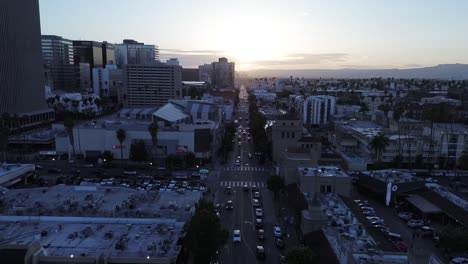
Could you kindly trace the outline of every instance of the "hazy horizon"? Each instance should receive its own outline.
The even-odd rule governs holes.
[[[254,1],[220,2],[215,0],[195,1],[184,0],[175,2],[142,0],[136,1],[114,0],[93,1],[89,0],[69,1],[40,0],[42,34],[58,35],[70,39],[81,39],[119,43],[128,38],[159,46],[162,60],[173,57],[178,58],[183,66],[192,67],[214,61],[223,56],[236,63],[236,70],[275,69],[332,69],[355,68],[369,69],[408,68],[434,66],[439,64],[468,63],[468,35],[463,33],[468,22],[468,18],[463,12],[468,9],[468,2],[455,1],[417,0],[408,2],[403,0],[379,2],[368,0],[356,2],[351,0],[313,1],[290,1],[286,4],[279,1]]]

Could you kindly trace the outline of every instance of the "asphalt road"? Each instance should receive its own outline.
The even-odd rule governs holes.
[[[234,205],[234,209],[229,211],[223,208],[221,211],[221,220],[222,224],[230,233],[228,241],[221,252],[220,259],[220,263],[241,263],[245,264],[252,263],[279,263],[280,252],[276,246],[273,230],[273,226],[277,225],[277,220],[274,207],[272,193],[266,189],[266,181],[270,174],[270,169],[264,166],[259,164],[255,157],[249,158],[249,153],[254,154],[252,141],[247,141],[247,135],[243,136],[240,147],[237,134],[236,137],[236,145],[225,166],[218,167],[218,175],[217,179],[219,184],[215,196],[215,203],[225,204],[228,200],[232,200]],[[253,198],[252,185],[259,187],[261,195],[260,202],[260,206],[263,210],[263,222],[265,234],[265,239],[262,241],[257,238],[257,230],[255,226],[255,212],[252,202]],[[239,125],[245,130],[248,126],[246,121],[248,105],[247,104],[247,95],[241,92],[240,98],[239,109],[244,109],[244,111],[240,110],[236,118],[242,117]],[[261,245],[265,248],[266,260],[257,260],[256,255],[256,245]],[[241,230],[241,243],[232,243],[232,232],[237,229]],[[228,195],[225,191],[228,186],[231,186],[232,193]],[[249,185],[249,191],[243,191],[243,184]],[[236,159],[240,156],[240,165],[236,166]]]

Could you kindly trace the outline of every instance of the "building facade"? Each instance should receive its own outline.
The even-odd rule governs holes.
[[[45,83],[53,90],[59,89],[65,91],[74,89],[76,85],[75,78],[75,71],[73,53],[73,43],[72,41],[59,36],[51,35],[41,35],[42,50],[42,54],[44,66],[45,78]]]
[[[165,104],[171,99],[179,98],[182,94],[181,92],[182,84],[182,68],[179,66],[169,65],[162,63],[143,64],[142,65],[134,64],[126,64],[123,66],[124,76],[124,93],[123,98],[125,107],[148,107],[161,106]]]
[[[289,148],[295,148],[297,145],[297,143],[302,136],[302,126],[299,119],[295,118],[284,118],[276,120],[272,127],[272,156],[274,163],[279,164],[283,153],[285,151]]]
[[[115,57],[117,66],[121,67],[125,64],[144,64],[153,63],[159,60],[159,51],[158,46],[154,45],[150,45],[142,43],[133,40],[125,39],[122,44],[115,44]]]
[[[25,1],[0,1],[0,25],[1,25],[0,36],[0,113],[18,114],[20,116],[25,118],[24,126],[40,123],[54,118],[53,112],[47,108],[45,97],[42,56],[41,51],[41,38],[39,14],[39,5],[37,0],[29,0]]]
[[[212,67],[211,82],[215,89],[234,89],[235,73],[235,66],[234,62],[228,62],[227,58],[219,58],[219,62],[213,62]]]
[[[329,116],[335,114],[335,108],[336,98],[332,96],[324,95],[320,95],[316,96],[311,96],[307,98],[304,102],[303,113],[303,124],[309,127],[313,125],[323,125],[328,124]]]
[[[118,98],[119,92],[123,87],[123,80],[122,69],[118,69],[116,65],[109,65],[111,64],[105,66],[105,68],[93,68],[93,86],[94,94],[103,97],[113,97]]]

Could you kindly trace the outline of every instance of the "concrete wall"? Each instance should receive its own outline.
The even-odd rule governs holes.
[[[320,192],[322,186],[326,186],[331,185],[331,192],[348,197],[350,196],[351,190],[351,177],[335,176],[327,176],[321,177],[309,176],[305,176],[297,172],[299,180],[299,186],[301,191],[313,194],[316,192]]]

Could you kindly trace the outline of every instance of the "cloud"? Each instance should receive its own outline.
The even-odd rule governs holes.
[[[405,64],[407,65],[403,65],[403,67],[408,68],[415,68],[424,67],[424,65],[418,64]]]
[[[163,54],[169,54],[188,55],[209,55],[222,54],[226,52],[219,50],[193,50],[173,49],[160,49],[160,53]]]
[[[345,61],[348,59],[349,55],[345,53],[325,53],[321,54],[301,53],[292,53],[294,54],[289,54],[285,56],[278,60],[268,60],[255,62],[256,64],[265,65],[306,65],[315,64],[332,63],[336,63]]]

